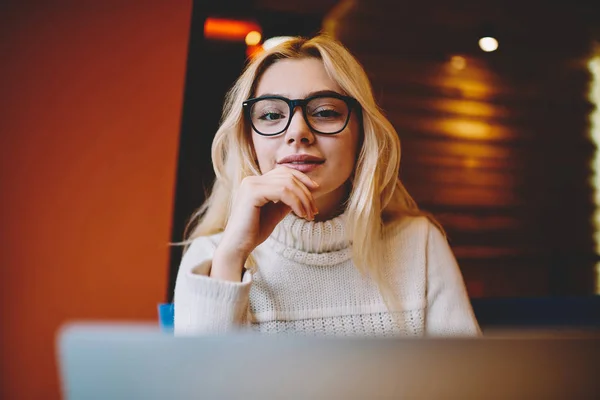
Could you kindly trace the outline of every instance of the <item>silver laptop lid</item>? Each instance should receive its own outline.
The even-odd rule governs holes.
[[[154,326],[132,325],[79,325],[70,325],[59,333],[58,356],[65,398],[70,400],[91,399],[367,399],[375,398],[464,399],[565,399],[600,398],[600,374],[597,367],[600,360],[600,341],[597,337],[567,338],[563,339],[551,338],[406,339],[336,338],[235,334],[199,337],[176,337],[162,332]]]

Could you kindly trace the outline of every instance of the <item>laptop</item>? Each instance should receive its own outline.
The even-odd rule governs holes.
[[[492,338],[413,339],[401,338],[341,338],[241,333],[194,337],[178,337],[166,333],[154,325],[108,324],[90,324],[79,323],[66,326],[59,333],[57,340],[57,354],[64,398],[69,400],[108,399],[370,399],[378,398],[459,399],[600,399],[600,338],[596,335],[576,337],[520,337],[516,335]]]

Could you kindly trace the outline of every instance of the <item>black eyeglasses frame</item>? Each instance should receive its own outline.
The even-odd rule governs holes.
[[[287,130],[291,122],[294,111],[297,107],[301,107],[303,117],[308,127],[315,133],[325,135],[334,135],[343,131],[347,126],[352,114],[352,110],[356,109],[359,119],[362,109],[359,102],[353,97],[343,95],[333,92],[334,93],[320,94],[310,96],[304,99],[291,99],[281,96],[263,96],[249,99],[243,102],[243,106],[245,117],[250,123],[255,132],[262,136],[270,137],[279,135]],[[315,129],[311,124],[307,116],[306,107],[309,102],[318,98],[336,98],[345,102],[348,107],[348,114],[345,122],[342,128],[334,132],[322,132]],[[266,134],[261,132],[255,127],[251,117],[251,111],[252,107],[256,102],[270,99],[282,100],[287,103],[289,107],[290,117],[287,122],[285,127],[281,130],[275,133]]]

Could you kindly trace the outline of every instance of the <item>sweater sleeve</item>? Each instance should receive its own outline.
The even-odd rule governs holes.
[[[433,336],[469,336],[480,335],[480,330],[474,314],[458,264],[446,239],[436,227],[430,224],[427,246],[427,301],[426,324],[426,334]]]
[[[215,279],[208,276],[210,271],[215,246],[207,237],[202,237],[195,240],[185,252],[180,265],[176,281],[174,297],[174,330],[176,335],[212,334],[226,332],[240,327],[246,323],[247,312],[249,303],[249,295],[252,278],[250,273],[246,271],[241,282],[232,282]]]

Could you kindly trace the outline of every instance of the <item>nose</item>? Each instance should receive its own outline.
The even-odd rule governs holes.
[[[303,112],[301,107],[297,107],[293,112],[291,118],[290,124],[285,134],[286,142],[289,144],[297,143],[295,144],[311,144],[315,141],[315,136],[306,122],[303,116]]]

